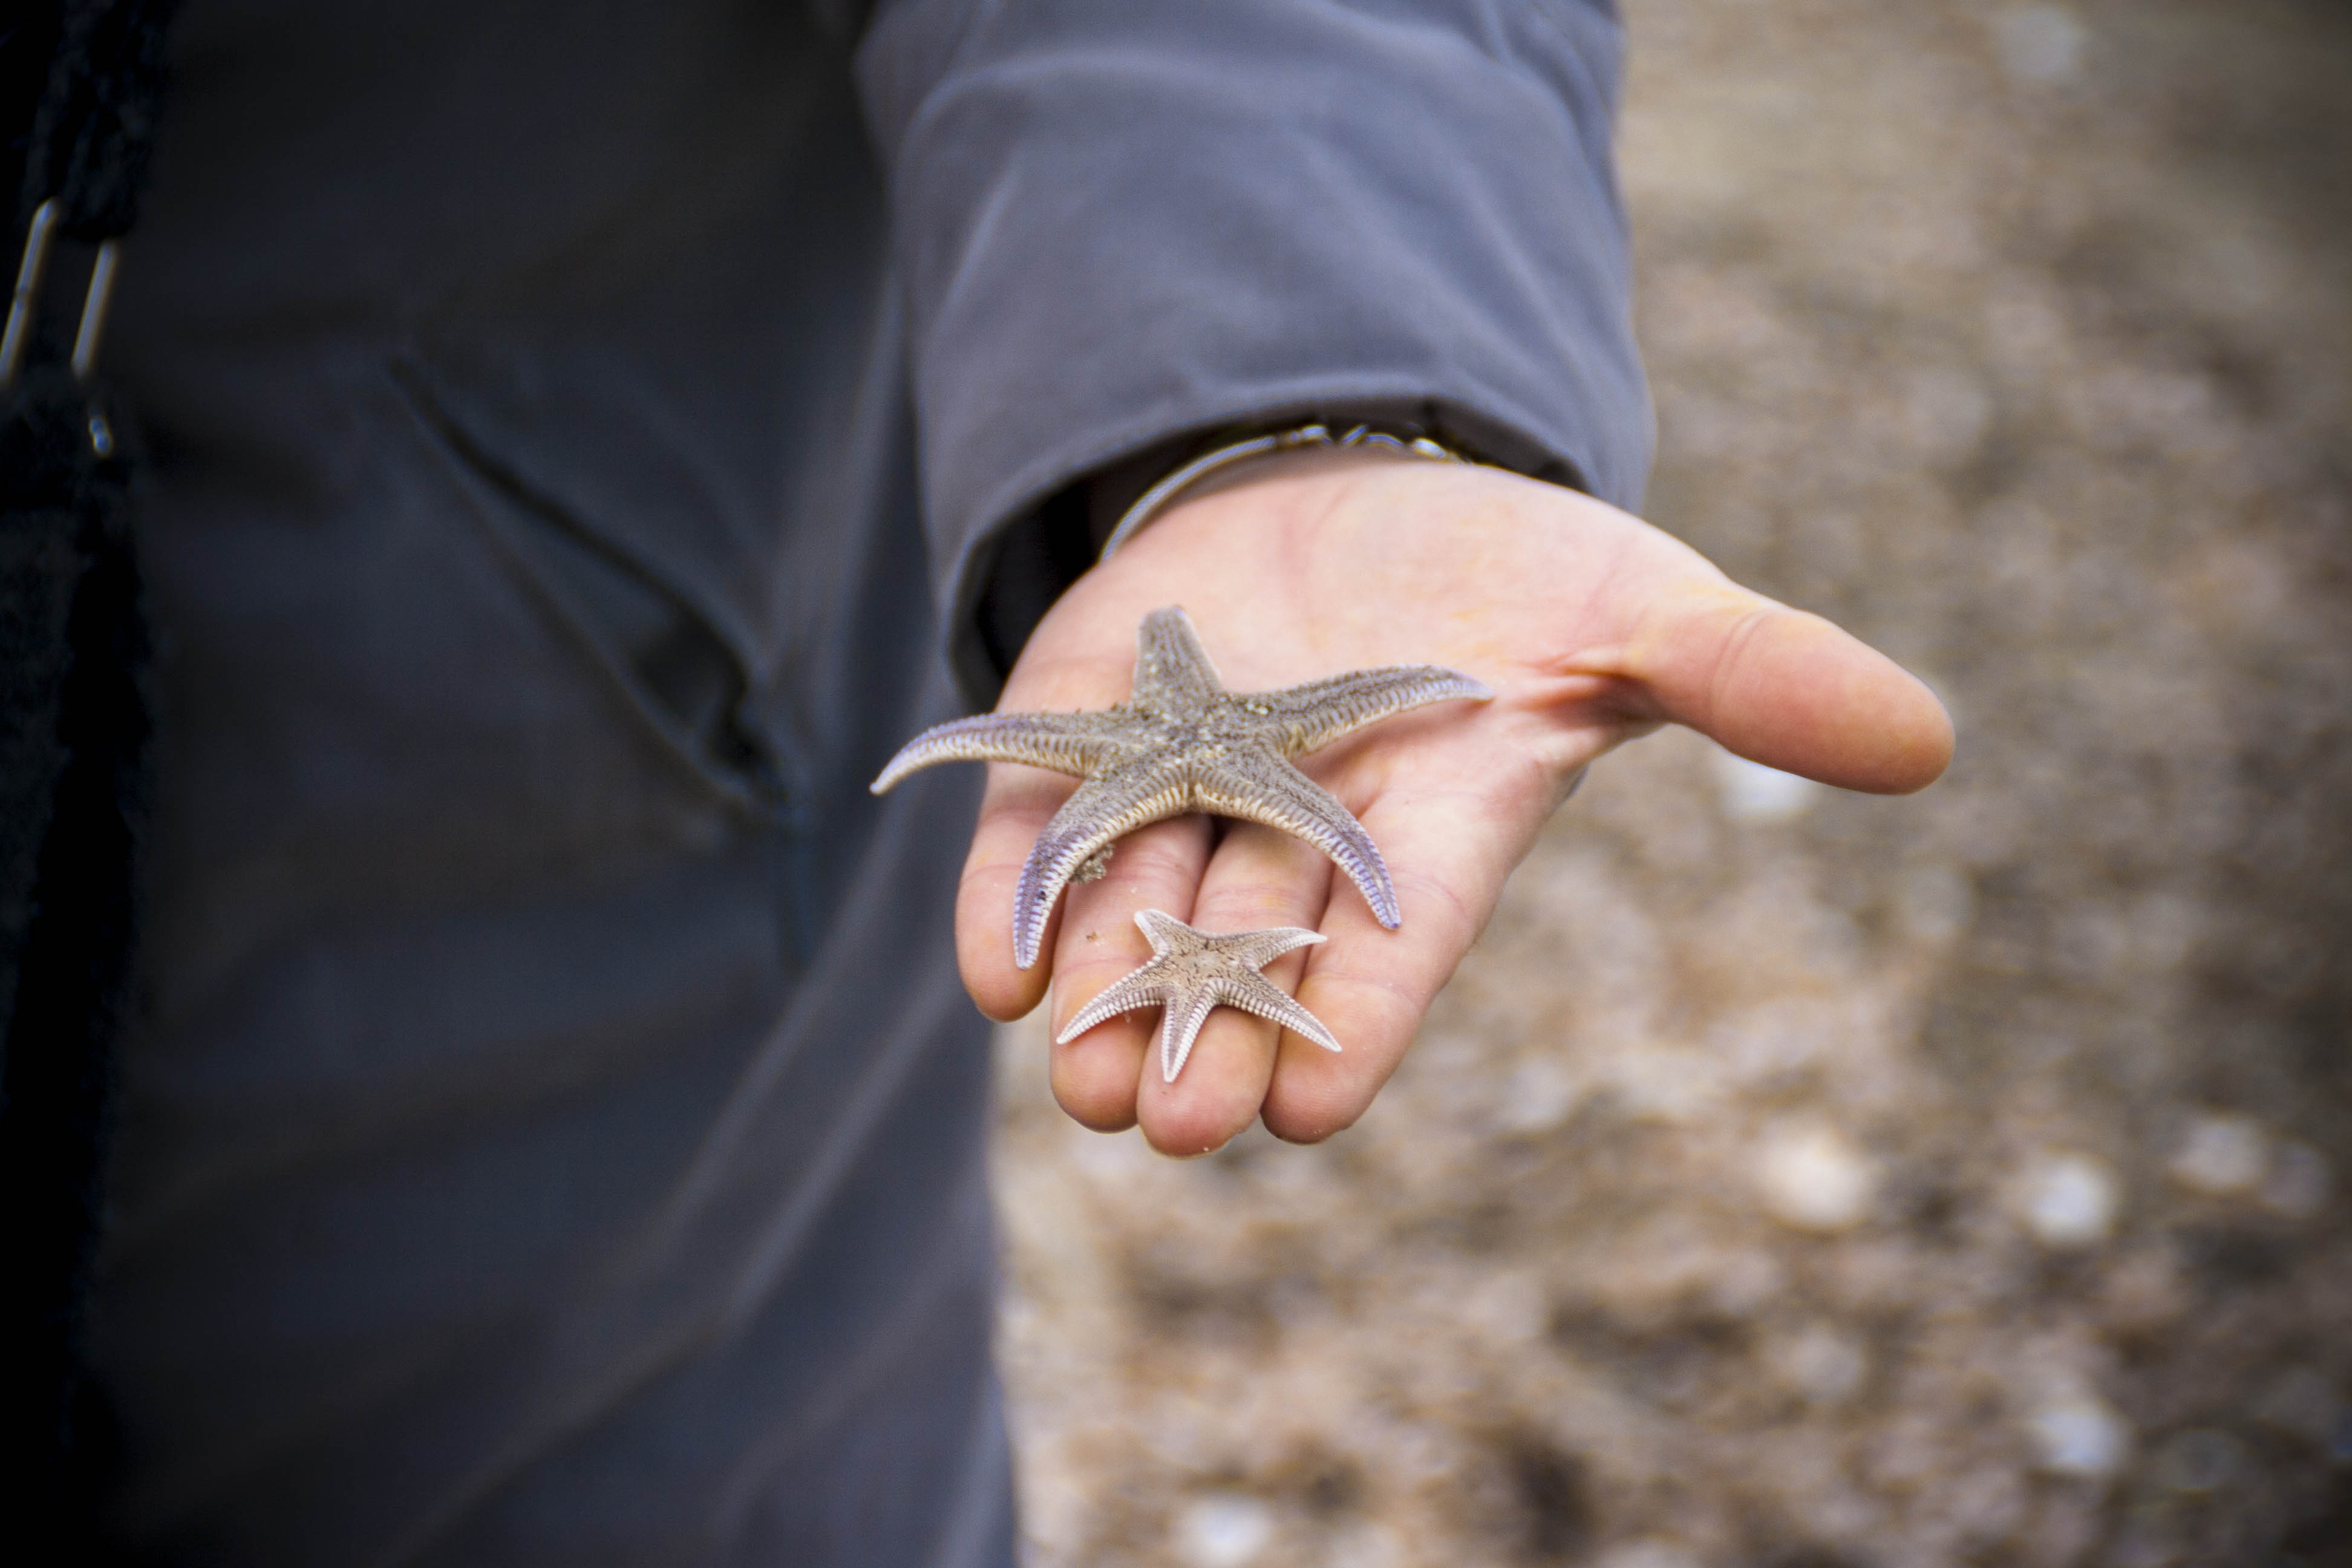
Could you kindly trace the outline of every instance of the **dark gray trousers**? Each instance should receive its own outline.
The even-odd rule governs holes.
[[[199,0],[175,42],[179,78],[148,218],[131,250],[111,358],[151,431],[159,476],[142,521],[164,656],[163,787],[146,1029],[131,1047],[89,1344],[123,1457],[109,1526],[133,1557],[174,1563],[1006,1563],[1011,1552],[1009,1468],[989,1352],[992,1250],[984,1178],[987,1036],[954,976],[949,921],[975,778],[943,774],[879,803],[864,787],[905,735],[953,711],[919,529],[909,408],[879,191],[849,89],[848,45],[786,10],[748,27],[687,7],[396,7],[367,16]]]

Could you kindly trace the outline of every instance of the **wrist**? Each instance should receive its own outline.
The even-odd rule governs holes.
[[[1271,432],[1244,433],[1215,443],[1163,475],[1127,506],[1100,548],[1097,560],[1106,560],[1165,513],[1179,505],[1260,479],[1277,468],[1289,472],[1301,463],[1358,467],[1359,459],[1426,461],[1467,465],[1472,459],[1412,426],[1379,426],[1366,423],[1335,426],[1316,422]]]

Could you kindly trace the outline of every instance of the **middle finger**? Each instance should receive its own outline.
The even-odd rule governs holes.
[[[1140,1066],[1136,1109],[1147,1139],[1162,1152],[1189,1156],[1212,1152],[1250,1125],[1264,1100],[1274,1071],[1280,1026],[1235,1008],[1223,1005],[1211,1012],[1176,1082],[1166,1082],[1156,1048]],[[1196,928],[1214,935],[1286,926],[1317,928],[1331,894],[1333,868],[1319,850],[1297,838],[1264,826],[1233,821],[1209,859],[1188,919]],[[1307,958],[1303,948],[1278,957],[1264,973],[1279,988],[1295,994]]]
[[[1133,920],[1137,911],[1150,907],[1189,921],[1213,837],[1208,818],[1188,816],[1148,826],[1117,841],[1106,875],[1100,880],[1068,887],[1055,950],[1048,1019],[1054,1036],[1093,997],[1149,959],[1152,951]],[[1135,1124],[1137,1084],[1159,1015],[1146,1010],[1117,1016],[1066,1044],[1053,1047],[1051,1075],[1055,1099],[1073,1119],[1097,1131],[1116,1131]]]

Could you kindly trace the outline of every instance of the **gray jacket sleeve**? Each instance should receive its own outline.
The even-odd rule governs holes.
[[[1607,0],[898,0],[879,8],[860,52],[861,89],[888,178],[909,329],[929,541],[953,658],[968,692],[988,695],[1028,625],[988,626],[991,579],[1018,569],[1059,591],[1085,561],[1020,537],[1073,482],[1180,436],[1274,416],[1405,408],[1488,459],[1635,506],[1650,457],[1650,410],[1630,327],[1626,235],[1611,159],[1622,35]]]

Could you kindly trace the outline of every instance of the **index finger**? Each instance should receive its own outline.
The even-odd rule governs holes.
[[[988,1016],[1002,1023],[1024,1016],[1042,1000],[1052,973],[1051,962],[1041,962],[1025,970],[1016,967],[1012,933],[1015,892],[1023,865],[1048,821],[1076,786],[1071,779],[1033,768],[992,763],[970,850],[959,887],[955,920],[956,942],[961,977],[975,1004]],[[1054,952],[1062,916],[1059,900],[1042,936],[1041,955]]]

